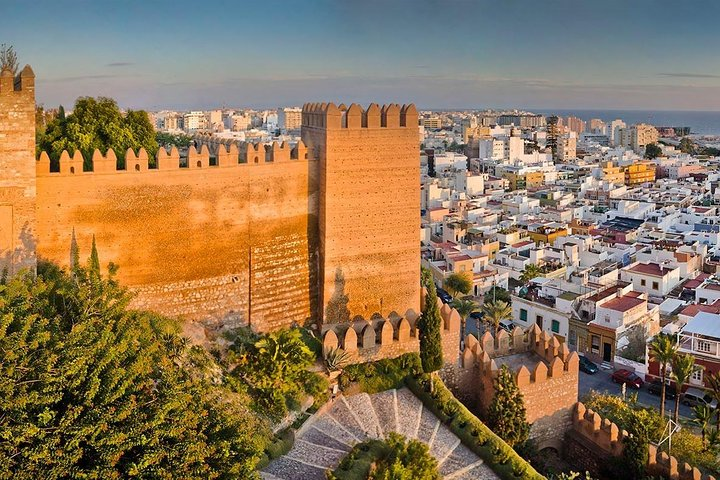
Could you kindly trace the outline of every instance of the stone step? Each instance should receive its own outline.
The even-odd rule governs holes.
[[[344,444],[352,446],[361,441],[353,435],[330,414],[326,414],[317,418],[313,424],[313,428],[319,431],[323,434],[336,440]]]
[[[383,439],[383,432],[375,412],[370,396],[364,392],[359,394],[343,397],[342,400],[346,402],[355,418],[360,424],[367,437],[377,439]]]
[[[330,415],[349,433],[359,441],[364,441],[368,436],[362,424],[360,424],[354,413],[343,396],[339,396],[330,409]]]
[[[423,409],[422,412],[417,437],[418,440],[422,441],[432,448],[432,441],[439,425],[439,421],[428,409]]]
[[[308,442],[303,439],[296,439],[293,447],[287,455],[288,457],[306,464],[325,469],[332,468],[338,464],[342,458],[346,455],[347,451],[327,447]]]
[[[287,456],[283,456],[273,461],[266,467],[264,471],[282,480],[325,480],[325,469],[320,467],[309,465],[297,460],[291,458]]]
[[[478,459],[477,455],[464,445],[460,443],[450,452],[440,466],[440,474],[446,479],[461,475],[465,471],[475,467],[478,462],[482,464],[482,461]]]
[[[384,437],[387,437],[390,432],[398,432],[398,426],[396,398],[396,390],[389,390],[374,395],[370,397],[371,401],[373,407]]]
[[[476,462],[472,468],[466,469],[451,476],[445,477],[445,480],[496,480],[500,477],[489,467],[481,461]]]
[[[438,460],[440,466],[445,460],[460,443],[460,439],[456,436],[443,424],[439,424],[431,445],[430,446],[430,453]]]
[[[409,439],[417,439],[423,408],[422,402],[407,388],[396,390],[398,427],[398,432]]]
[[[325,433],[314,426],[312,426],[303,433],[302,438],[305,441],[318,445],[344,451],[350,451],[352,443],[351,444],[345,443],[336,438],[335,437]]]

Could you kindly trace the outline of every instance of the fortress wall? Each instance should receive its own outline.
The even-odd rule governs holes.
[[[267,163],[263,154],[257,163],[238,164],[237,150],[225,151],[220,167],[209,167],[207,146],[198,153],[192,149],[188,156],[189,168],[179,168],[179,157],[176,150],[168,154],[162,150],[158,156],[158,170],[147,170],[147,161],[127,161],[128,171],[115,171],[112,151],[104,157],[95,152],[94,172],[82,172],[82,159],[62,155],[60,173],[49,173],[47,157],[43,155],[37,164],[37,185],[38,257],[69,265],[71,237],[74,229],[82,260],[89,255],[94,234],[102,265],[113,262],[119,266],[118,279],[138,293],[133,305],[193,320],[213,320],[219,324],[247,324],[249,317],[255,330],[271,330],[310,318],[315,307],[316,285],[315,263],[317,216],[317,196],[316,161],[289,160],[281,164]],[[263,150],[253,145],[252,151]]]
[[[418,231],[419,166],[418,162],[417,117],[414,106],[387,105],[382,110],[374,104],[364,111],[357,105],[337,107],[333,104],[309,104],[304,106],[302,136],[309,153],[320,160],[319,188],[320,192],[319,219],[320,251],[320,295],[321,315],[325,323],[346,323],[359,316],[367,319],[376,314],[387,317],[392,311],[403,317],[409,308],[419,312],[420,298],[420,275]]]
[[[35,78],[31,68],[27,65],[16,78],[7,70],[0,73],[0,170],[2,174],[0,178],[0,271],[12,274],[24,269],[35,270],[35,204],[36,186],[34,174],[35,134]]]

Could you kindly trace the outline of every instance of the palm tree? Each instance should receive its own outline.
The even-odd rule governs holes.
[[[501,301],[494,302],[488,302],[483,305],[482,310],[485,321],[493,328],[496,338],[500,327],[499,327],[501,320],[512,319],[512,308],[508,303]]]
[[[660,411],[661,418],[664,418],[665,410],[666,391],[667,371],[667,366],[671,363],[677,352],[676,338],[671,335],[660,333],[651,340],[649,348],[651,359],[659,363],[660,371],[660,375],[662,382],[661,388]]]
[[[711,373],[705,376],[705,384],[711,391],[711,395],[716,401],[718,405],[715,410],[716,418],[716,424],[720,426],[720,375],[714,372]]]
[[[535,264],[529,263],[531,264],[526,265],[522,272],[520,277],[520,281],[527,284],[533,279],[541,275],[541,269]]]
[[[453,273],[445,280],[444,285],[445,289],[455,298],[461,294],[465,295],[471,292],[473,284],[472,274],[467,271],[461,272]]]
[[[679,419],[679,411],[680,399],[682,395],[683,388],[690,378],[693,372],[695,359],[692,355],[686,354],[676,354],[672,361],[672,370],[671,377],[676,386],[676,393],[674,416],[675,423],[677,423]]]
[[[693,411],[695,416],[694,423],[701,428],[701,431],[703,446],[705,446],[708,427],[710,424],[714,415],[714,413],[709,405],[703,404],[694,406]]]
[[[466,325],[467,317],[471,314],[475,312],[479,311],[478,304],[474,301],[470,299],[457,299],[452,301],[452,305],[459,314],[461,319],[461,340],[464,340],[465,336]],[[478,338],[479,336],[479,328],[478,330]]]

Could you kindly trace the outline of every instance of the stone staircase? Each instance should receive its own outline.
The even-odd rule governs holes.
[[[428,445],[431,453],[438,461],[440,473],[448,480],[497,479],[497,475],[475,454],[461,443],[459,439],[428,410],[422,404],[407,388],[369,395],[364,393],[346,397],[341,396],[331,405],[311,417],[296,434],[295,444],[288,454],[273,461],[261,474],[265,480],[325,480],[325,470],[334,469],[355,444],[371,438],[383,439],[391,432],[397,432],[408,438],[422,441]]]

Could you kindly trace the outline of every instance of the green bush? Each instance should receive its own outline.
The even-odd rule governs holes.
[[[295,439],[295,433],[292,428],[288,428],[277,434],[271,443],[266,448],[265,452],[269,460],[273,460],[287,454],[293,447]]]
[[[492,470],[501,478],[507,480],[525,479],[539,480],[544,478],[525,460],[458,401],[439,379],[435,379],[433,395],[429,391],[430,376],[424,375],[417,378],[407,377],[406,384],[423,403],[430,410],[440,419],[449,423],[449,427],[454,434],[460,438],[461,442],[483,459]],[[446,412],[454,412],[451,417]]]
[[[339,379],[340,389],[347,390],[353,382],[358,384],[361,390],[370,394],[376,393],[391,389],[400,388],[404,383],[404,379],[409,375],[415,375],[421,372],[420,358],[417,353],[407,353],[392,359],[385,359],[373,362],[351,365],[345,368]]]

